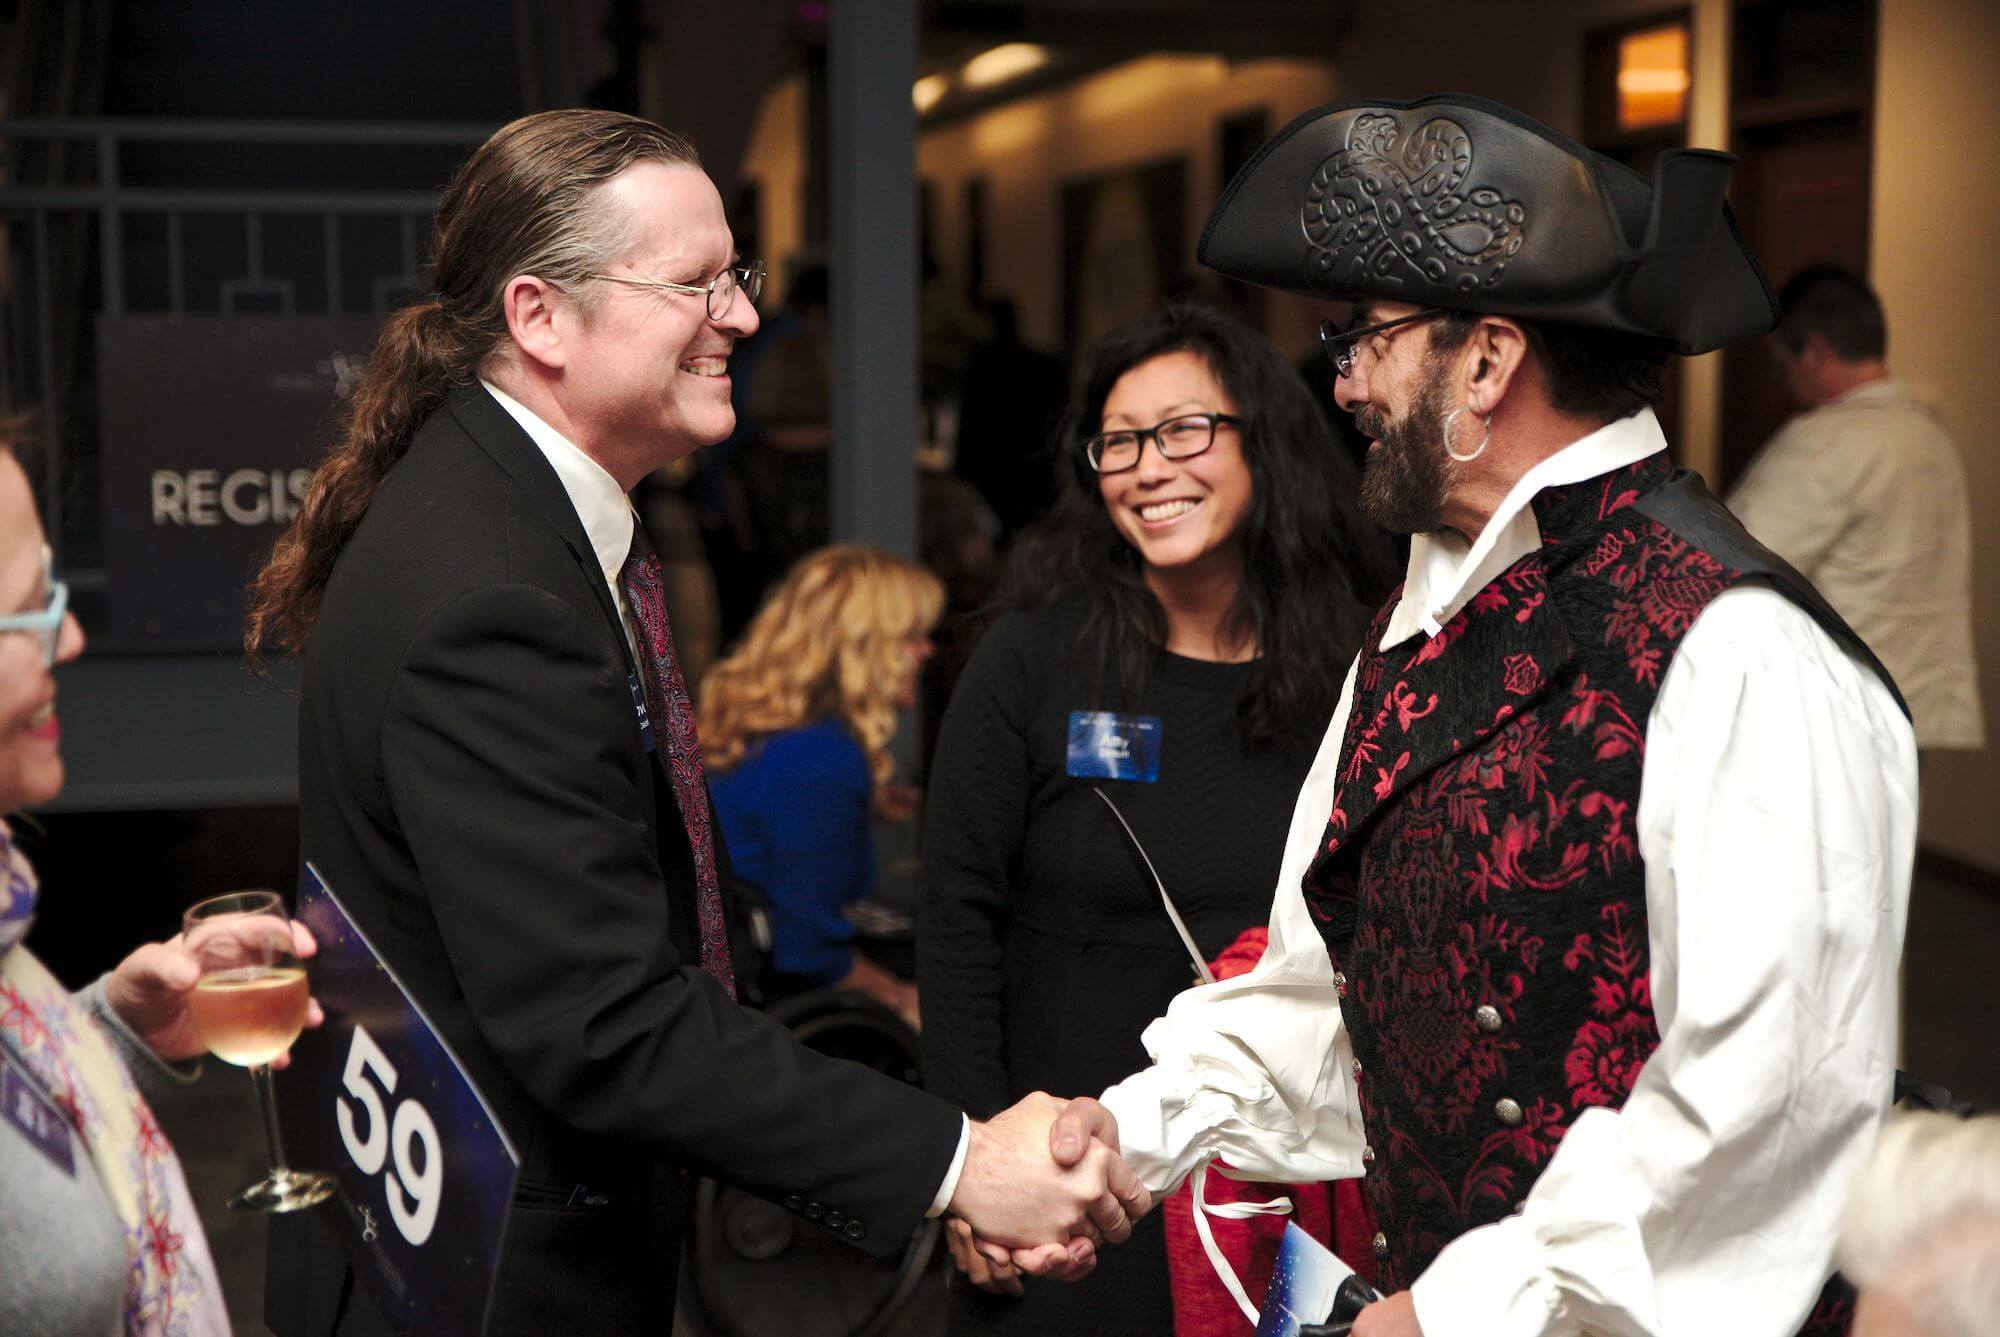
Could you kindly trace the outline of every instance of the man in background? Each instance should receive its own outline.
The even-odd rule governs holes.
[[[1880,300],[1859,277],[1833,266],[1813,266],[1796,273],[1779,294],[1783,315],[1773,337],[1788,389],[1804,411],[1789,421],[1758,454],[1727,503],[1754,536],[1798,568],[1886,664],[1909,704],[1919,750],[1980,748],[1984,732],[1972,631],[1970,518],[1966,477],[1959,451],[1938,419],[1886,365],[1886,325]]]
[[[993,333],[968,353],[959,383],[955,473],[978,490],[997,516],[1008,539],[1043,516],[1056,499],[1057,479],[1049,433],[1068,401],[1067,379],[1061,359],[1026,344],[1020,336],[1015,305],[1008,299],[993,299],[984,304],[983,313]]]
[[[746,622],[766,592],[802,558],[830,543],[830,452],[832,444],[832,362],[829,273],[824,266],[814,266],[797,275],[786,296],[786,309],[762,356],[746,406],[753,433],[730,463],[731,487],[740,506],[739,544],[757,571],[758,590],[744,614]]]

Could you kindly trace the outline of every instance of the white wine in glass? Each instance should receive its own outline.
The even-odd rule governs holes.
[[[269,1064],[288,1049],[303,1027],[308,1009],[307,971],[295,955],[291,924],[277,892],[244,891],[211,898],[192,906],[184,916],[183,944],[199,963],[202,973],[189,1000],[190,1018],[208,1050],[223,1060],[249,1069],[258,1094],[271,1166],[269,1175],[231,1198],[230,1208],[261,1212],[287,1212],[314,1205],[331,1195],[336,1183],[330,1176],[292,1170],[286,1164],[277,1122]]]
[[[287,1050],[301,1031],[307,1003],[307,982],[304,968],[254,966],[227,969],[202,976],[188,1002],[193,1022],[209,1051],[228,1062],[248,1068],[268,1064]]]

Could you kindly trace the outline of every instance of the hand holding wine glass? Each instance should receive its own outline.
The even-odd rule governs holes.
[[[334,1191],[330,1176],[291,1170],[284,1159],[270,1077],[271,1063],[287,1051],[306,1023],[311,1006],[305,969],[301,962],[294,928],[276,892],[244,891],[204,900],[186,911],[181,945],[199,967],[199,977],[186,1001],[187,1018],[209,1052],[226,1061],[249,1068],[258,1093],[272,1169],[268,1176],[230,1199],[231,1208],[282,1213],[314,1205]]]
[[[127,955],[105,979],[104,994],[111,1009],[151,1051],[166,1061],[188,1060],[208,1052],[189,1011],[189,999],[201,975],[201,966],[186,948],[181,934],[163,942],[144,944]],[[308,928],[295,921],[292,925],[294,955],[303,961],[317,954],[318,946]],[[309,999],[305,1027],[312,1030],[325,1020],[317,999]],[[290,1063],[289,1051],[271,1062],[273,1071],[283,1070]]]

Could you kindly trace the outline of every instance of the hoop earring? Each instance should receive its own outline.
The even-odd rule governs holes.
[[[1478,446],[1468,453],[1460,454],[1452,448],[1456,422],[1467,410],[1465,405],[1448,412],[1443,422],[1443,436],[1446,452],[1453,460],[1463,463],[1473,461],[1481,455],[1490,442],[1492,414],[1484,418],[1484,432]]]

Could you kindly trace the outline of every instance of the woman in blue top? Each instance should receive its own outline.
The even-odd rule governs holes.
[[[917,1024],[916,987],[873,964],[854,949],[844,908],[872,891],[875,873],[870,816],[889,794],[893,763],[887,750],[900,710],[913,705],[918,673],[932,652],[930,635],[944,608],[944,587],[922,568],[861,546],[834,546],[806,557],[775,587],[735,650],[704,676],[696,721],[718,816],[735,873],[768,897],[774,954],[766,991],[776,994],[829,987],[857,990],[876,998]]]

